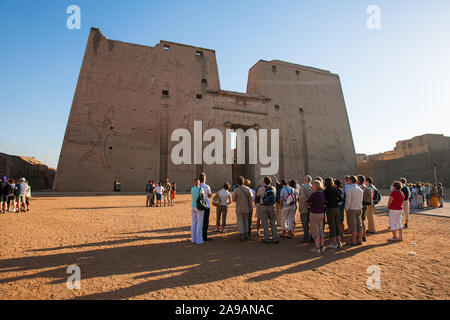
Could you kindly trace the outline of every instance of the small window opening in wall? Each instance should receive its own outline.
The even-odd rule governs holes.
[[[164,97],[168,97],[169,95],[169,91],[167,90],[162,90],[162,94]]]
[[[277,71],[277,67],[274,65],[272,65],[272,71],[275,72]]]
[[[109,148],[109,150],[112,150],[113,149],[111,145]]]
[[[280,105],[276,104],[275,103],[275,107],[274,105],[276,111],[279,111],[280,109]]]
[[[197,94],[196,97],[198,99],[202,99],[202,95],[201,94]]]
[[[164,50],[169,51],[170,50],[170,46],[168,45],[164,45],[163,48]]]
[[[197,50],[195,54],[197,57],[203,57],[203,51]]]
[[[115,128],[112,126],[109,128],[112,130]]]
[[[295,70],[296,75],[300,75],[300,71],[299,70]]]
[[[304,111],[304,110],[301,106],[299,109],[299,112],[303,113]]]
[[[201,81],[201,83],[207,84],[205,83],[207,83],[207,79],[203,78]]]

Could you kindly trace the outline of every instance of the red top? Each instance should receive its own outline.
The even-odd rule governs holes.
[[[403,210],[403,204],[405,197],[403,193],[401,191],[397,190],[398,191],[394,191],[389,195],[394,199],[389,207],[390,210]]]

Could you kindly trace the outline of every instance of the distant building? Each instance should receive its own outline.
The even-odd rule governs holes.
[[[395,149],[374,155],[357,154],[359,172],[364,175],[373,177],[377,186],[386,188],[389,187],[393,180],[397,180],[401,177],[405,177],[409,181],[415,182],[419,181],[430,182],[434,182],[434,168],[436,168],[437,180],[443,182],[446,186],[450,185],[450,138],[440,134],[424,134],[426,135],[417,136],[410,139],[396,142]]]
[[[381,160],[387,160],[398,159],[413,155],[417,155],[435,151],[446,150],[450,150],[450,137],[445,136],[442,134],[426,134],[419,136],[417,136],[407,140],[398,141],[394,149],[381,153],[369,155],[365,154],[356,154],[358,163],[363,162]]]
[[[442,134],[424,134],[426,135],[417,136],[407,140],[398,141],[395,146],[394,150],[387,151],[383,153],[383,160],[388,160],[402,158],[406,156],[421,154],[434,151],[445,150],[450,149],[450,137],[447,137]]]

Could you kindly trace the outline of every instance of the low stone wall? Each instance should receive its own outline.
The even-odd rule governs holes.
[[[375,180],[375,185],[381,188],[388,188],[394,180],[398,180],[400,177],[404,177],[410,182],[415,182],[420,181],[434,183],[434,176],[433,165],[437,163],[437,179],[444,184],[444,188],[450,186],[450,150],[442,150],[422,154],[409,156],[400,159],[386,160],[379,160],[364,162],[360,162],[358,165],[360,173],[366,176],[370,176]]]

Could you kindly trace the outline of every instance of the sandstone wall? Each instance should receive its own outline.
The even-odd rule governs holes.
[[[433,165],[437,163],[437,175],[438,181],[442,181],[445,187],[450,185],[450,149],[448,150],[436,151],[427,153],[409,156],[400,159],[386,160],[362,162],[358,164],[360,173],[364,175],[373,177],[375,181],[375,185],[381,188],[388,188],[394,180],[397,180],[404,176],[408,181],[413,183],[418,181],[434,183],[434,174]]]
[[[0,153],[0,176],[6,176],[9,178],[17,179],[24,177],[28,180],[32,188],[33,191],[51,190],[55,176],[55,169],[50,168],[46,165],[32,157],[24,157],[14,156],[2,153]]]
[[[119,180],[123,191],[142,191],[149,179],[162,180],[167,177],[172,181],[176,181],[180,191],[190,189],[194,177],[203,172],[207,172],[209,184],[216,190],[221,187],[224,181],[233,182],[238,174],[244,174],[255,182],[260,178],[258,165],[235,167],[225,164],[174,165],[170,158],[170,151],[179,142],[171,140],[171,133],[177,128],[187,128],[193,137],[194,120],[203,121],[203,131],[209,128],[218,128],[224,135],[227,128],[248,128],[281,129],[281,165],[278,177],[300,178],[305,174],[342,174],[356,171],[356,159],[339,78],[327,72],[276,61],[269,63],[259,63],[250,70],[247,94],[221,90],[215,54],[214,50],[163,41],[153,47],[144,46],[111,40],[104,37],[98,29],[92,29],[90,34],[77,85],[60,156],[54,187],[55,191],[89,191],[104,192],[113,191],[114,180]],[[264,69],[275,63],[279,69],[276,79]],[[302,69],[299,76],[295,72],[298,68]],[[202,142],[204,147],[210,142]]]

